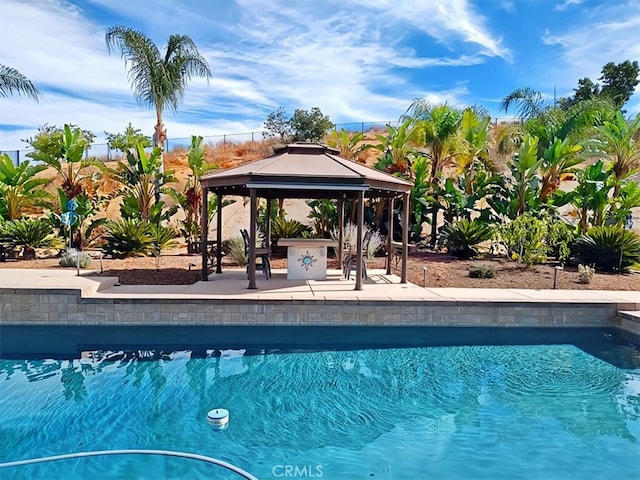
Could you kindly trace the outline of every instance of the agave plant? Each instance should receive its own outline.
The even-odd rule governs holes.
[[[607,271],[617,271],[622,272],[627,271],[632,266],[640,261],[640,235],[631,230],[626,230],[618,226],[600,226],[590,228],[585,234],[580,236],[576,242],[574,251],[582,263],[595,265],[599,269]]]
[[[22,249],[21,255],[23,259],[31,259],[35,258],[35,252],[36,248],[62,248],[63,242],[61,238],[57,235],[57,231],[52,232],[52,228],[50,224],[46,219],[42,218],[35,219],[31,218],[24,218],[5,222],[0,225],[0,244],[9,249]]]
[[[441,246],[445,246],[450,254],[460,258],[470,258],[475,256],[479,253],[475,247],[482,242],[491,239],[494,230],[487,223],[477,220],[473,220],[461,219],[454,223],[447,224],[442,228],[439,241]]]

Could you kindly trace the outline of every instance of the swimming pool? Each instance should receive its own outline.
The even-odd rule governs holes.
[[[591,344],[601,359],[572,344],[536,345],[474,345],[401,348],[300,351],[213,348],[170,352],[149,351],[84,354],[85,358],[0,360],[0,462],[80,451],[133,448],[153,448],[197,453],[228,461],[261,478],[334,478],[534,479],[637,478],[640,474],[640,371],[636,349],[612,344],[606,332],[591,332],[603,340]],[[11,478],[240,478],[205,465],[178,459],[127,457],[76,460],[3,470]],[[229,428],[217,432],[206,422],[207,411],[219,407],[230,410]]]

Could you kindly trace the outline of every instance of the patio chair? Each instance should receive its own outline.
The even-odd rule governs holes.
[[[271,269],[269,257],[269,251],[267,248],[261,247],[260,248],[256,247],[256,270],[262,271],[265,275],[267,279],[271,278]],[[244,243],[245,255],[248,261],[249,256],[249,252],[250,240],[248,232],[246,229],[241,229],[241,233]],[[247,275],[248,273],[249,265],[247,265]]]
[[[343,275],[348,280],[350,279],[351,271],[356,271],[357,259],[357,248],[348,243],[344,245],[347,252],[343,259]],[[372,234],[370,230],[365,233],[362,244],[362,275],[364,279],[368,279],[367,272],[367,253]]]

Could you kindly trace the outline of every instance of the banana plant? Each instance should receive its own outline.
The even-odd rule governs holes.
[[[372,148],[382,152],[382,155],[374,166],[376,169],[385,171],[388,173],[398,173],[406,177],[410,177],[411,163],[414,158],[416,151],[411,141],[413,136],[412,119],[408,119],[397,128],[386,124],[387,135],[375,135],[379,143],[374,145],[372,144],[367,145],[367,148]]]
[[[486,199],[497,215],[503,220],[507,218],[512,220],[528,211],[540,210],[539,194],[540,188],[538,174],[543,160],[537,156],[538,146],[538,140],[536,136],[525,135],[518,151],[513,157],[509,165],[511,172],[512,179],[504,183],[492,198]]]
[[[48,206],[47,200],[52,196],[41,188],[52,181],[48,178],[36,178],[37,174],[47,169],[46,165],[32,165],[27,161],[15,167],[9,155],[3,154],[0,158],[0,218],[8,220],[18,219],[29,213],[32,208],[38,206]]]
[[[350,160],[359,161],[359,155],[368,148],[363,142],[366,137],[363,132],[350,133],[344,129],[339,130],[332,130],[327,137],[327,144],[330,146],[339,150],[339,155]]]
[[[127,162],[118,162],[117,168],[108,170],[109,175],[123,185],[120,192],[123,196],[123,202],[121,208],[121,213],[124,218],[138,218],[144,221],[150,221],[154,205],[164,206],[164,202],[160,200],[160,193],[164,193],[163,185],[177,181],[172,171],[159,171],[162,163],[162,148],[156,147],[147,155],[142,144],[138,144],[133,152],[127,152]]]

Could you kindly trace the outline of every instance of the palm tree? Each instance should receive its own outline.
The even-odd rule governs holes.
[[[201,55],[192,39],[185,35],[170,35],[164,54],[162,53],[150,38],[138,31],[122,26],[108,28],[105,38],[108,50],[118,46],[126,65],[130,65],[129,76],[135,97],[138,102],[155,108],[157,119],[153,137],[154,146],[162,148],[166,139],[166,133],[163,122],[163,112],[166,106],[170,111],[176,111],[184,95],[186,85],[193,75],[208,78],[212,76],[206,59]]]
[[[618,111],[612,121],[605,121],[601,126],[597,127],[597,139],[593,144],[598,152],[598,156],[608,158],[611,162],[611,168],[615,175],[615,184],[613,194],[614,199],[618,196],[623,180],[640,169],[640,143],[637,138],[640,134],[640,114],[634,119],[627,122],[622,113]]]
[[[529,87],[523,87],[515,90],[505,97],[501,103],[501,108],[507,113],[510,106],[515,105],[516,111],[519,117],[525,121],[538,116],[548,107],[544,98],[540,92],[536,91]]]
[[[412,119],[413,125],[412,136],[417,145],[426,147],[427,151],[422,153],[430,162],[430,171],[428,180],[434,190],[437,190],[439,178],[443,168],[456,165],[458,156],[462,150],[460,132],[462,113],[458,110],[446,104],[438,105],[430,105],[423,100],[416,100],[409,108],[403,117]],[[438,207],[437,202],[432,204],[431,245],[436,244]]]
[[[34,85],[25,76],[15,69],[2,64],[0,64],[0,97],[8,97],[11,93],[23,94],[38,101],[41,95]]]

